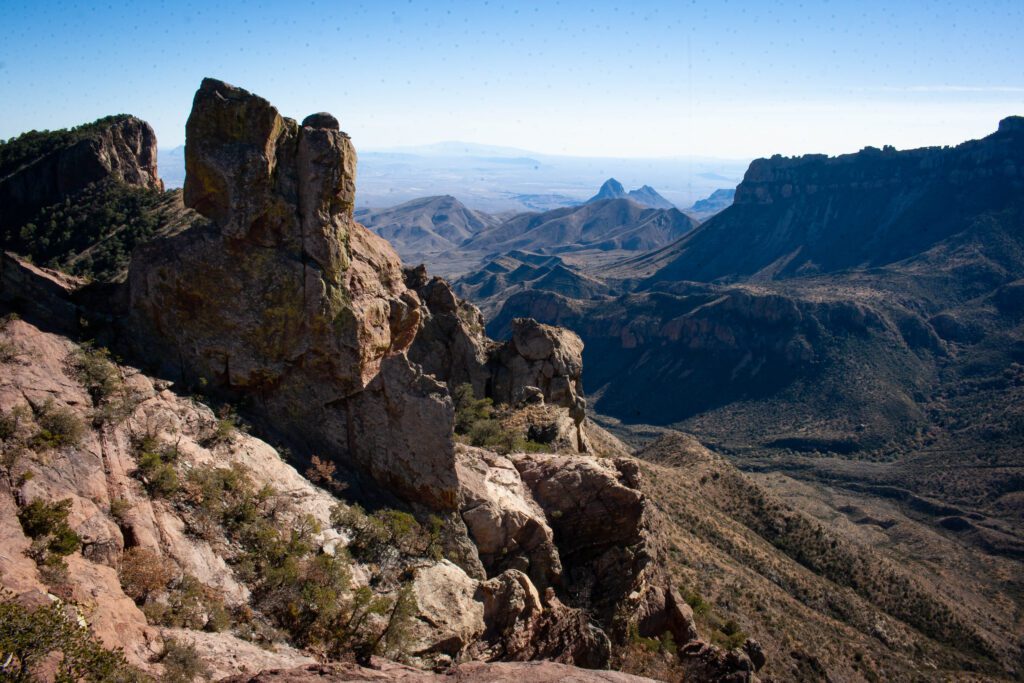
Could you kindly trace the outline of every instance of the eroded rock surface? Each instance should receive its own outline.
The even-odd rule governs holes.
[[[453,508],[456,496],[450,401],[439,385],[424,378],[403,356],[419,327],[420,305],[417,295],[405,287],[399,259],[389,245],[352,220],[356,155],[348,136],[337,129],[335,120],[317,114],[300,124],[281,116],[267,100],[219,81],[206,79],[197,93],[187,125],[185,203],[214,222],[212,226],[148,244],[134,255],[130,271],[131,336],[139,353],[192,382],[205,381],[228,396],[258,396],[258,410],[277,430],[342,463],[362,467],[395,492],[437,508]]]
[[[485,450],[459,445],[458,450],[458,464],[461,487],[461,514],[482,561],[491,577],[507,569],[518,570],[529,576],[536,590],[561,583],[562,566],[558,551],[553,542],[553,533],[542,511],[526,488],[511,459]]]

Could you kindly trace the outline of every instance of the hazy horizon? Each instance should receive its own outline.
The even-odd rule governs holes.
[[[470,6],[456,2],[317,3],[294,4],[225,2],[213,7],[200,3],[93,8],[71,3],[4,3],[4,24],[0,30],[0,139],[28,130],[72,126],[110,113],[130,112],[152,123],[163,149],[181,145],[192,96],[203,76],[218,77],[264,96],[292,118],[323,110],[336,114],[360,150],[379,150],[453,140],[526,149],[540,154],[616,158],[707,157],[744,160],[773,154],[842,153],[888,144],[901,148],[954,144],[992,132],[1000,118],[1024,111],[1023,47],[1024,9],[1018,2],[991,0],[975,3],[859,3],[840,1],[816,4],[710,3],[486,3]]]

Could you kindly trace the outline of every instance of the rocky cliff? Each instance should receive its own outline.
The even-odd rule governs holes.
[[[400,261],[388,244],[351,220],[356,156],[350,141],[330,115],[311,115],[301,125],[280,115],[268,102],[241,89],[207,79],[197,93],[187,126],[185,203],[213,221],[211,227],[146,245],[134,256],[129,277],[130,334],[138,351],[194,384],[201,378],[226,395],[259,395],[262,414],[272,421],[275,429],[332,458],[346,458],[396,490],[441,509],[455,506],[456,487],[450,427],[452,409],[440,386],[411,366],[402,355],[414,338],[420,316],[418,297],[404,287]]]
[[[833,157],[813,155],[791,158],[777,156],[752,162],[736,192],[732,205],[676,244],[636,265],[639,271],[655,266],[654,281],[696,280],[701,281],[752,279],[768,280],[861,267],[884,266],[921,253],[980,219],[1017,206],[1024,184],[1020,161],[1024,153],[1024,140],[1019,117],[1011,117],[999,123],[998,130],[984,139],[966,142],[953,148],[928,148],[904,151],[868,147],[858,153]]]
[[[590,667],[606,667],[638,638],[668,635],[681,645],[697,637],[691,613],[658,566],[657,515],[639,489],[642,479],[623,446],[585,419],[580,337],[527,319],[515,321],[512,340],[497,343],[484,336],[479,311],[457,298],[445,282],[403,268],[390,246],[353,220],[355,150],[333,116],[315,113],[300,124],[279,114],[264,98],[209,78],[198,89],[187,126],[185,204],[197,213],[187,228],[151,240],[133,251],[126,283],[91,283],[33,266],[12,254],[4,256],[0,302],[27,318],[4,323],[0,408],[3,412],[4,535],[15,552],[3,554],[5,586],[19,593],[51,593],[95,606],[87,622],[106,645],[124,646],[130,664],[155,673],[170,665],[166,641],[184,643],[219,674],[302,666],[311,654],[324,659],[388,654],[428,668],[463,660],[548,660]],[[464,383],[502,407],[500,430],[519,430],[544,452],[500,454],[456,439],[451,391]],[[304,480],[268,443],[240,433],[233,404],[258,432],[290,447],[289,458],[323,488]],[[57,334],[98,338],[149,370],[149,375]],[[278,648],[279,658],[230,656],[247,650],[240,637]],[[186,395],[192,391],[221,406],[219,414]],[[748,659],[714,674],[754,670]],[[208,610],[194,615],[196,599]]]
[[[157,174],[156,136],[149,124],[134,117],[122,115],[103,119],[58,136],[32,132],[7,142],[9,150],[4,156],[0,168],[0,228],[6,230],[20,226],[40,209],[76,195],[91,184],[112,178],[118,181],[141,187],[162,190],[164,185]]]

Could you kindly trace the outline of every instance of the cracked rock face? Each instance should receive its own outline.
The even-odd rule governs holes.
[[[421,307],[417,294],[405,287],[399,258],[388,244],[352,220],[356,156],[350,140],[329,114],[313,114],[301,124],[283,116],[265,99],[217,80],[205,79],[197,93],[187,125],[185,203],[211,221],[176,236],[148,243],[133,256],[129,275],[130,321],[127,333],[139,355],[162,365],[168,374],[202,384],[231,398],[249,398],[273,429],[346,467],[362,469],[403,497],[439,509],[452,509],[456,498],[451,402],[443,386],[423,375],[403,357],[419,327]]]
[[[553,533],[540,508],[524,485],[512,461],[508,458],[480,449],[459,445],[458,450],[458,465],[461,488],[461,514],[488,575],[493,576],[508,569],[519,571],[528,576],[533,585],[542,590],[549,586],[561,584],[562,569],[558,551],[553,542]]]
[[[591,606],[604,623],[610,624],[616,609],[624,604],[632,594],[643,588],[648,578],[652,549],[648,532],[647,507],[644,495],[638,489],[638,472],[635,463],[621,458],[608,462],[602,459],[544,454],[517,454],[511,457],[525,485],[544,512],[552,527],[564,568],[566,588],[573,601]]]

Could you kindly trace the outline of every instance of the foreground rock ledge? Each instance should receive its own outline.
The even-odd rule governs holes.
[[[551,662],[490,663],[472,662],[458,665],[443,673],[430,673],[388,662],[375,662],[381,668],[371,669],[354,665],[313,665],[296,669],[264,671],[254,676],[236,676],[224,679],[224,683],[304,683],[316,681],[324,683],[366,681],[405,681],[411,683],[453,681],[464,683],[653,683],[652,679],[611,671],[588,670]]]

